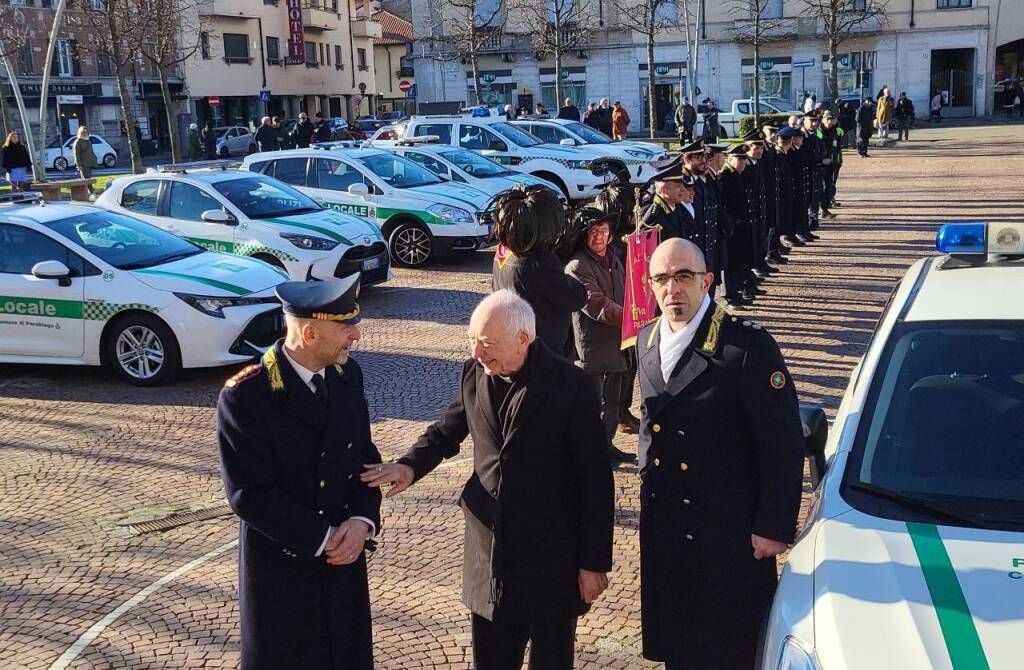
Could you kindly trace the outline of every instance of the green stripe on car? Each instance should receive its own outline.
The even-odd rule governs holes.
[[[263,221],[318,232],[338,242],[346,244],[348,246],[354,246],[352,242],[343,236],[335,232],[325,228],[308,224],[304,224],[298,223],[284,219],[274,218],[268,218]]]
[[[435,225],[454,225],[454,223],[441,219],[425,211],[399,208],[386,208],[378,207],[377,212],[378,219],[386,220],[397,214],[407,214],[412,216],[425,223]]]
[[[212,279],[188,275],[180,273],[151,269],[145,269],[143,270],[135,270],[134,272],[142,274],[166,276],[195,282],[224,290],[239,295],[246,295],[252,292],[247,289],[228,283]]]
[[[986,670],[990,668],[972,616],[968,608],[964,594],[936,525],[907,522],[907,527],[933,603],[948,653],[954,670]]]
[[[101,300],[92,300],[80,301],[34,298],[19,296],[0,296],[0,313],[30,318],[34,317],[76,319],[103,321],[122,311],[136,309],[155,313],[159,311],[156,307],[139,303],[111,303]]]

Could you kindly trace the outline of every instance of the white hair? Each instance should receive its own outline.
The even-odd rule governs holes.
[[[508,334],[515,335],[521,332],[525,332],[530,343],[536,339],[535,314],[529,303],[513,291],[509,289],[501,289],[485,297],[474,310],[473,317],[486,310],[496,310],[504,314],[507,320]]]

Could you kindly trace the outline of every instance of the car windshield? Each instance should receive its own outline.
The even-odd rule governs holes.
[[[509,124],[504,122],[491,124],[486,127],[497,132],[506,139],[522,147],[529,147],[538,145],[543,143],[540,139]]]
[[[858,508],[889,518],[920,521],[922,516],[934,522],[1001,528],[1024,529],[1024,321],[905,322],[895,327],[875,375],[846,472],[844,495]]]
[[[495,177],[508,175],[512,173],[496,163],[471,151],[463,149],[455,149],[439,154],[444,158],[474,177],[483,178]]]
[[[110,212],[94,212],[57,220],[47,224],[52,230],[116,268],[123,270],[130,270],[159,265],[203,253],[204,249],[190,242],[148,224],[124,215]]]
[[[565,128],[574,134],[580,137],[584,142],[592,144],[609,144],[613,141],[609,137],[598,131],[582,123],[566,124]]]
[[[395,188],[404,189],[441,183],[444,182],[438,176],[407,159],[396,155],[382,154],[380,155],[372,155],[359,158],[359,162],[384,181],[390,186]]]
[[[250,176],[213,183],[214,188],[223,195],[247,217],[251,219],[262,219],[300,214],[318,211],[322,209],[315,201],[284,183],[261,175]]]

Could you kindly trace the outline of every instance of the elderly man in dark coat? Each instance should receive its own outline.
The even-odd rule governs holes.
[[[593,382],[588,375],[535,340],[532,310],[524,300],[511,291],[501,289],[483,300],[470,318],[469,333],[473,358],[463,365],[459,391],[445,413],[396,464],[368,468],[363,480],[372,486],[393,483],[389,497],[401,492],[436,468],[443,459],[456,457],[467,435],[474,441],[473,473],[461,492],[460,502],[465,517],[463,601],[471,611],[474,663],[476,670],[520,670],[527,641],[531,641],[530,666],[531,670],[567,670],[572,668],[576,620],[606,587],[611,566],[614,506],[613,482]]]
[[[347,278],[325,282],[286,282],[276,289],[286,315],[287,337],[266,352],[260,363],[244,369],[226,383],[218,401],[218,435],[224,487],[232,509],[240,517],[239,580],[242,670],[297,668],[368,670],[373,667],[371,623],[364,545],[380,526],[380,491],[359,481],[366,463],[380,463],[380,455],[372,440],[360,366],[347,353],[358,338],[358,274]]]
[[[641,608],[644,657],[665,662],[667,670],[740,670],[754,667],[760,626],[771,604],[777,577],[775,557],[794,539],[802,485],[802,430],[794,385],[775,340],[757,324],[734,317],[707,298],[711,280],[699,249],[687,240],[672,239],[659,245],[650,261],[650,283],[663,316],[643,329],[638,338],[642,403],[640,442],[641,505],[640,526],[641,562]]]

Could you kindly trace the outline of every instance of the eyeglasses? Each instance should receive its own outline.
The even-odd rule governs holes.
[[[678,283],[682,284],[690,282],[699,276],[703,276],[704,273],[686,269],[683,269],[671,274],[657,274],[649,277],[650,282],[657,286],[664,286],[668,284],[670,280],[674,280]]]

